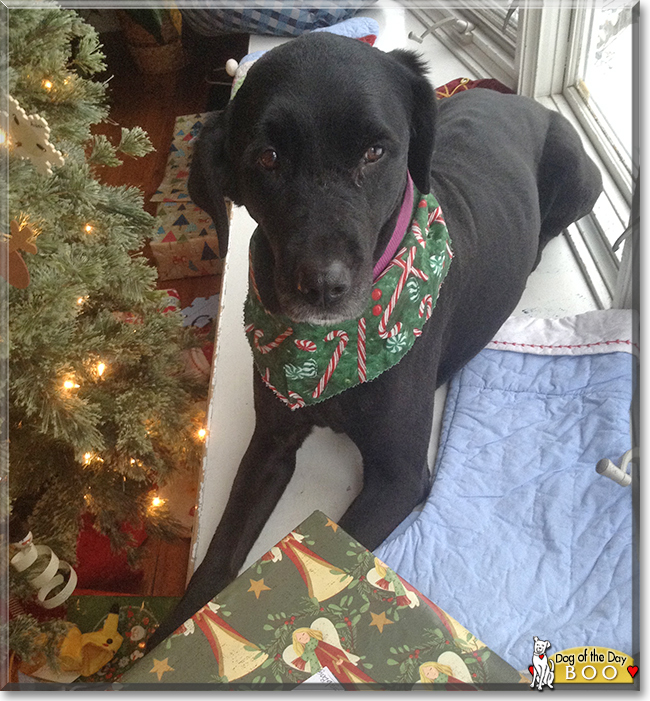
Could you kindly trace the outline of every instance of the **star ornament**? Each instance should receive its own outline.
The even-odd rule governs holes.
[[[20,251],[32,253],[37,253],[37,248],[33,241],[36,233],[27,225],[21,225],[13,219],[10,223],[10,236],[0,238],[0,260],[8,260],[7,269],[0,265],[0,273],[14,288],[23,289],[29,285],[30,279],[29,271],[21,255]]]
[[[381,634],[382,633],[384,626],[395,623],[392,621],[387,619],[385,612],[382,611],[382,613],[378,615],[372,612],[370,612],[372,619],[370,626],[376,626]]]
[[[266,591],[272,589],[264,584],[264,578],[257,580],[249,579],[251,587],[246,591],[255,593],[256,599],[259,599],[261,592]]]
[[[8,112],[2,112],[6,116],[9,133],[9,141],[13,153],[21,158],[30,160],[35,166],[38,172],[44,175],[52,175],[52,167],[64,165],[65,160],[61,152],[54,148],[50,141],[50,130],[46,120],[37,114],[28,115],[15,99],[10,96],[8,100]]]
[[[149,673],[156,673],[160,682],[164,673],[170,671],[175,671],[172,667],[168,665],[168,658],[161,660],[154,658],[154,664]]]

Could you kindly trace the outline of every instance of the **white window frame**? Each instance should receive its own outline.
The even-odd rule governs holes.
[[[622,164],[609,140],[604,137],[592,110],[588,108],[575,87],[585,35],[585,29],[596,4],[590,2],[590,6],[574,7],[526,7],[520,14],[518,53],[519,76],[518,93],[531,97],[568,118],[582,136],[588,153],[599,166],[603,177],[604,191],[592,214],[567,229],[567,239],[599,305],[604,308],[623,303],[620,278],[622,268],[611,246],[612,231],[615,238],[627,228],[631,219],[632,191],[632,176]],[[631,254],[632,246],[626,246],[623,254],[627,257]],[[604,233],[606,229],[611,233],[609,239]]]
[[[635,247],[630,240],[626,241],[621,262],[612,249],[611,241],[627,228],[632,218],[632,177],[616,155],[616,146],[603,137],[594,109],[588,109],[574,85],[580,64],[579,59],[586,33],[585,29],[593,10],[601,4],[596,0],[548,3],[537,0],[522,0],[519,7],[515,56],[502,42],[494,42],[492,34],[478,23],[472,31],[473,39],[469,44],[449,23],[436,31],[436,37],[479,78],[496,78],[521,94],[534,98],[545,106],[561,113],[571,122],[581,135],[587,151],[603,173],[604,192],[592,213],[567,229],[566,234],[570,246],[600,308],[631,305],[632,280],[629,272],[633,267],[630,258]],[[479,12],[475,7],[478,3],[469,0],[450,9],[434,8],[414,12],[421,22],[439,21],[451,16],[457,19],[470,19]],[[638,70],[634,76],[635,96],[638,100]],[[636,23],[632,31],[639,31]]]

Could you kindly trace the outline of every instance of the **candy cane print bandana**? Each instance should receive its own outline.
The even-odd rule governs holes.
[[[436,304],[441,285],[448,272],[453,256],[449,234],[439,205],[433,195],[422,195],[413,187],[413,209],[410,223],[396,253],[373,285],[366,309],[360,318],[341,321],[329,326],[294,322],[287,316],[269,314],[262,304],[256,286],[252,266],[249,271],[249,289],[244,309],[245,330],[252,349],[255,364],[266,385],[292,410],[320,402],[361,383],[371,381],[398,363],[406,354],[420,335]],[[251,261],[256,241],[261,234],[256,229],[250,243]]]

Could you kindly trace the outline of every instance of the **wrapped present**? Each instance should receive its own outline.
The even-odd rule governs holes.
[[[71,599],[68,608],[68,619],[83,631],[103,631],[111,617],[110,608],[117,611],[116,629],[119,633],[120,642],[114,655],[99,669],[80,679],[84,682],[112,682],[144,656],[146,641],[164,618],[173,608],[179,599],[172,597],[158,597],[126,596],[114,595],[81,595]]]
[[[177,117],[175,122],[173,139],[169,151],[169,155],[164,178],[155,194],[151,197],[151,201],[156,202],[168,201],[173,202],[189,200],[186,184],[192,153],[192,141],[199,132],[208,113],[198,113],[190,115],[185,115]]]
[[[217,234],[211,219],[205,212],[189,201],[187,202],[163,202],[159,207],[158,213],[160,224],[157,234],[150,243],[151,248],[158,270],[160,280],[218,274],[222,268]]]
[[[195,114],[177,117],[165,175],[161,185],[150,201],[160,202],[157,212],[159,227],[150,244],[158,270],[160,280],[165,280],[218,274],[223,269],[216,230],[210,216],[191,202],[187,188],[192,152],[192,141],[201,129],[206,114]]]
[[[315,512],[122,677],[123,689],[192,684],[192,688],[275,689],[309,688],[317,678],[333,681],[345,688],[405,690],[433,688],[446,689],[499,688],[524,681],[519,673],[457,622],[400,577],[323,514]]]
[[[219,274],[222,269],[222,261],[218,253],[218,240],[216,236],[212,237],[207,236],[180,242],[151,242],[150,246],[158,267],[158,276],[160,280],[166,280],[189,277]]]
[[[162,203],[158,206],[157,215],[160,223],[156,235],[151,239],[155,242],[167,243],[172,242],[183,242],[194,238],[217,237],[216,229],[209,215],[190,201],[182,202],[171,201]],[[186,191],[186,182],[183,182],[183,186]]]

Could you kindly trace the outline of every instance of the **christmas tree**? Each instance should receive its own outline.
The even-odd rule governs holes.
[[[197,463],[201,450],[201,417],[195,401],[199,390],[182,376],[181,349],[193,342],[184,335],[179,312],[166,310],[166,293],[155,289],[156,272],[138,252],[152,232],[156,220],[143,210],[142,194],[136,188],[104,186],[98,178],[97,166],[118,165],[121,156],[140,157],[152,148],[142,129],[123,130],[119,145],[90,130],[108,116],[106,84],[92,78],[106,69],[97,33],[74,12],[43,3],[36,9],[8,9],[8,49],[2,59],[9,81],[0,85],[0,109],[5,111],[0,140],[0,154],[9,194],[0,204],[4,278],[0,285],[9,305],[9,343],[2,343],[8,370],[8,412],[3,429],[9,441],[9,498],[12,517],[24,519],[36,542],[50,547],[61,559],[73,564],[82,515],[91,514],[96,530],[109,536],[114,549],[132,546],[123,524],[145,525],[148,533],[166,537],[176,532],[176,524],[154,492],[177,468]],[[57,627],[39,622],[19,609],[9,625],[11,647],[24,659],[56,639]],[[35,593],[24,577],[10,568],[10,596],[20,604]]]

